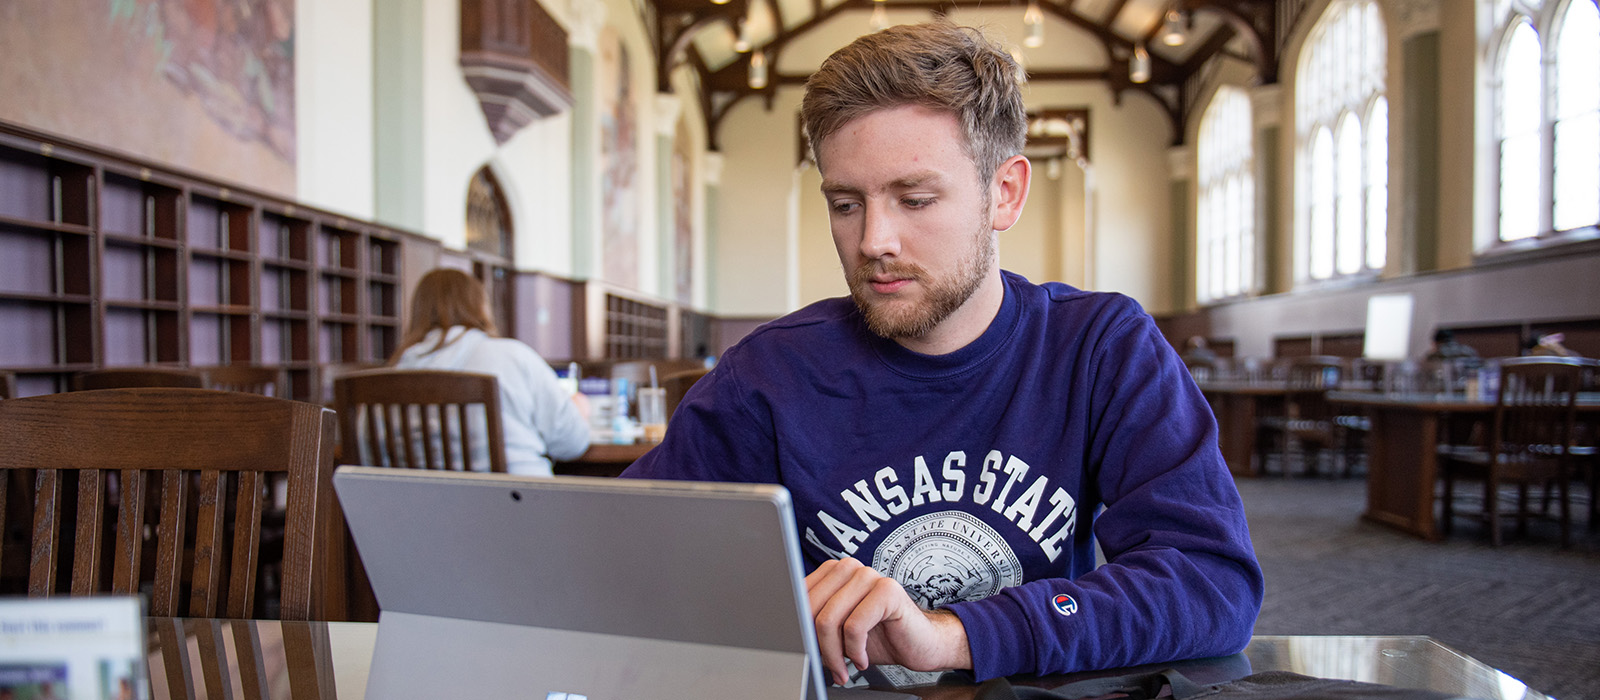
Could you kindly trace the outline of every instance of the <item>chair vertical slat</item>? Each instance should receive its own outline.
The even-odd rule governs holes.
[[[332,698],[336,693],[330,659],[331,655],[329,636],[325,628],[314,630],[308,625],[294,625],[283,628],[286,674],[289,681],[290,696],[297,700],[321,700],[325,697]]]
[[[8,511],[7,507],[9,496],[9,486],[12,476],[11,472],[0,474],[0,526],[8,522],[7,515]],[[0,532],[0,578],[6,573],[5,558],[6,542],[8,538],[5,533]]]
[[[470,445],[470,434],[462,404],[444,404],[439,407],[440,415],[440,445],[444,470],[451,471],[470,469],[471,456],[465,447]],[[451,449],[452,442],[464,446],[461,456],[462,465],[458,468],[455,462],[455,450]],[[452,426],[450,422],[450,415],[455,415],[454,430],[459,432],[460,441],[451,440]]]
[[[232,552],[231,573],[228,584],[228,616],[234,618],[250,618],[253,612],[257,570],[259,563],[259,545],[266,487],[263,476],[257,472],[239,473],[238,492],[235,501],[234,540]]]
[[[145,509],[146,472],[139,470],[122,470],[119,474],[120,502],[118,509],[116,552],[111,590],[112,594],[125,595],[139,593],[140,562],[142,562]]]
[[[411,421],[411,406],[397,406],[397,411],[400,411],[400,443],[405,444],[405,459],[406,467],[428,467],[434,463],[434,442],[427,433],[427,407],[423,406],[416,411],[416,420],[422,425],[414,425]],[[416,444],[421,437],[422,453],[420,460],[416,452]]]
[[[225,540],[225,506],[227,479],[225,474],[216,470],[202,471],[196,499],[198,506],[193,553],[189,615],[193,617],[215,617],[218,608],[219,592],[222,581]]]
[[[409,430],[410,422],[405,407],[385,404],[382,409],[386,420],[387,438],[389,443],[391,466],[415,467],[415,456]]]
[[[30,563],[29,596],[49,596],[55,593],[57,572],[60,555],[59,522],[59,513],[61,506],[61,475],[58,469],[39,469],[37,473],[33,531],[33,548]]]
[[[266,700],[269,696],[264,667],[264,654],[257,626],[253,624],[233,623],[231,627],[238,667],[238,677],[241,682],[243,699],[248,700]]]
[[[226,651],[225,638],[221,633],[221,620],[193,620],[198,652],[200,657],[200,668],[207,699],[218,698],[225,700],[233,700],[229,660]]]
[[[179,616],[186,528],[189,479],[180,470],[164,470],[162,477],[160,518],[157,530],[156,566],[150,605],[151,614],[158,616]]]
[[[382,418],[373,404],[357,404],[350,409],[355,417],[348,425],[353,426],[349,431],[353,435],[340,437],[349,443],[360,446],[352,453],[343,455],[344,462],[352,464],[366,464],[381,465],[387,463],[386,456],[382,448],[382,436],[379,430]],[[366,430],[359,430],[364,417]]]
[[[72,595],[79,596],[92,594],[100,589],[104,534],[104,520],[106,504],[105,481],[102,471],[97,469],[84,469],[79,474],[75,554],[71,587]]]
[[[191,673],[191,662],[188,651],[187,634],[184,620],[176,618],[159,621],[152,626],[157,639],[156,646],[161,654],[169,696],[176,698],[196,698],[197,696]]]

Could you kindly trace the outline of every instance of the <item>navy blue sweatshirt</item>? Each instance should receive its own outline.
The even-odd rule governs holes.
[[[808,570],[829,558],[851,556],[898,580],[920,606],[953,610],[966,626],[976,677],[1067,672],[1230,654],[1248,643],[1264,590],[1237,490],[1217,447],[1215,419],[1184,366],[1139,305],[1123,295],[1085,292],[1059,283],[1037,285],[1003,272],[1005,297],[997,316],[981,337],[955,353],[921,355],[871,333],[848,298],[824,300],[758,328],[726,352],[715,369],[693,386],[672,417],[665,440],[626,471],[628,477],[779,483],[791,491]],[[1096,569],[1094,540],[1098,540],[1107,562]]]

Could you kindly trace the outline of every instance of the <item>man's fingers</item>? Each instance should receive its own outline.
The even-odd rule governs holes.
[[[860,633],[846,637],[845,625],[855,616],[858,607],[881,576],[871,569],[851,559],[824,563],[827,568],[819,567],[808,579],[808,591],[811,601],[819,651],[824,666],[839,684],[849,683],[844,661],[847,654],[858,668],[865,668],[867,661],[865,653],[865,635]],[[870,631],[872,625],[863,619],[854,624],[859,625],[866,623],[866,630]]]

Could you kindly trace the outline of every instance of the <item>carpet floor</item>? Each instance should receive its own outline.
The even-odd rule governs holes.
[[[1505,545],[1490,547],[1484,528],[1459,519],[1454,534],[1442,542],[1428,542],[1361,519],[1367,487],[1361,478],[1344,480],[1263,478],[1238,480],[1255,547],[1266,578],[1266,594],[1255,633],[1271,635],[1426,635],[1505,672],[1535,690],[1561,700],[1600,698],[1600,535],[1589,533],[1585,516],[1576,513],[1572,546],[1561,549],[1555,525],[1537,523],[1524,538],[1507,528]]]

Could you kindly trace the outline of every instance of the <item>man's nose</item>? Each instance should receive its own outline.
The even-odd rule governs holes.
[[[864,216],[861,249],[862,255],[870,259],[875,259],[887,256],[898,256],[900,249],[900,240],[899,227],[893,213],[888,207],[868,205]]]

